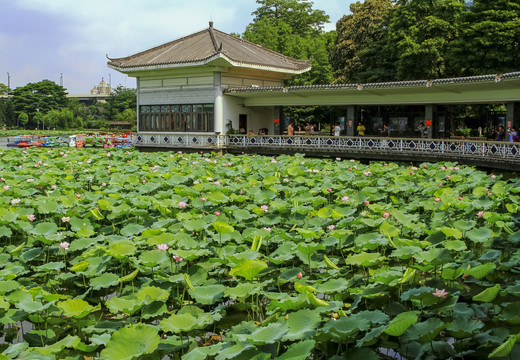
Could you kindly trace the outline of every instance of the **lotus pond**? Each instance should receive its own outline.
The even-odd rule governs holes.
[[[261,359],[480,359],[490,357],[520,358],[520,346],[516,344],[520,321],[519,182],[450,163],[409,166],[379,163],[365,165],[347,160],[310,159],[299,155],[275,157],[114,151],[16,149],[3,151],[0,166],[0,359]]]

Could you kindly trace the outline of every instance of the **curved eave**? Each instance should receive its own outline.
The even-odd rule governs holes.
[[[287,67],[281,67],[258,64],[235,61],[222,53],[218,53],[210,57],[203,59],[187,62],[156,64],[133,66],[118,66],[113,64],[113,62],[118,60],[116,59],[108,63],[108,67],[122,73],[130,75],[133,73],[146,71],[161,70],[176,69],[186,67],[191,67],[209,65],[212,63],[221,59],[227,62],[230,66],[244,68],[274,72],[295,75],[303,73],[310,70],[311,66],[310,64],[305,68],[299,69]]]

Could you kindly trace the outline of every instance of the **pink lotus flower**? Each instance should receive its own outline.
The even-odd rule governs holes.
[[[370,204],[369,200],[365,200],[364,203],[365,205],[369,205]]]
[[[482,218],[484,212],[483,211],[479,211],[477,214],[478,217],[481,218]]]
[[[382,216],[384,218],[388,218],[386,219],[390,218],[390,213],[389,211],[385,211]]]
[[[215,181],[214,184],[217,185],[221,185],[220,181]]]
[[[158,244],[157,247],[158,250],[166,251],[169,248],[167,244]]]
[[[423,168],[427,168],[425,167],[428,165],[424,164],[422,166]]]
[[[270,232],[273,230],[269,227],[264,227],[263,229],[269,232]]]
[[[412,175],[415,173],[412,171],[410,171],[409,174]]]
[[[105,155],[108,157],[112,156],[111,155],[111,153],[109,152]]]
[[[57,189],[57,185],[51,185],[51,187],[54,191],[55,190]]]
[[[496,175],[494,174],[492,174],[491,177],[492,179],[496,179]]]
[[[452,177],[450,175],[446,175],[446,179],[450,179]]]
[[[446,298],[446,295],[448,295],[448,292],[445,291],[445,289],[440,290],[436,288],[434,293],[432,293],[432,295],[440,298]]]
[[[345,202],[349,201],[349,196],[344,196],[340,198],[342,199],[341,200]]]
[[[461,197],[459,197],[458,200],[461,201],[464,199]]]
[[[303,276],[302,272],[299,272],[297,275],[297,276],[300,280]]]
[[[439,187],[442,187],[443,185],[443,183],[439,183]]]
[[[5,185],[4,184],[3,189],[7,191],[8,189],[9,191],[10,187],[9,185]]]
[[[34,181],[34,179],[33,178],[29,178],[25,181],[29,182],[29,183]]]
[[[446,168],[447,167],[443,166],[442,165],[441,170],[446,170]]]
[[[183,201],[179,201],[181,202],[178,202],[178,207],[182,209],[186,208],[187,204],[187,203]]]
[[[183,262],[183,258],[179,256],[175,255],[172,256],[172,257],[177,263],[182,262]]]
[[[11,205],[19,204],[21,201],[20,199],[16,198],[11,200]]]
[[[283,181],[285,182],[289,182],[289,179],[288,178],[284,178]]]
[[[76,194],[76,198],[81,198],[81,195],[80,194]]]
[[[221,213],[219,211],[215,211],[215,213],[213,213],[217,216],[219,216]]]
[[[353,170],[350,166],[349,171],[353,171]]]
[[[367,171],[362,174],[367,177],[373,174],[369,171]]]
[[[27,219],[32,222],[33,221],[37,218],[36,217],[34,214],[31,214],[27,216]]]
[[[72,218],[68,217],[65,216],[61,218],[61,221],[65,223],[70,222],[70,219]]]
[[[204,197],[202,197],[199,199],[203,202],[207,201],[206,200],[206,198]]]
[[[384,163],[384,166],[388,166],[388,163]]]
[[[335,225],[331,224],[332,225],[328,225],[328,227],[327,227],[329,231],[331,231],[335,229]]]
[[[0,178],[0,181],[5,182],[6,181],[5,178],[1,177],[3,178]]]
[[[327,190],[329,193],[333,191],[332,188],[328,188]]]
[[[442,200],[438,197],[437,197],[433,200],[436,202],[438,202]]]
[[[69,248],[70,244],[69,242],[63,241],[65,242],[61,242],[59,246],[61,248],[59,249],[66,250]]]
[[[267,205],[263,205],[260,207],[262,212],[267,212],[269,208]]]

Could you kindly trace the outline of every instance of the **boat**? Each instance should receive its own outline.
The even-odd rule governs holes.
[[[31,135],[24,137],[22,141],[17,142],[17,146],[20,148],[35,147],[41,147],[43,139],[43,135]]]

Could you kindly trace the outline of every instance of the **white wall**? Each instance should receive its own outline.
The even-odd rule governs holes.
[[[239,130],[239,114],[247,114],[247,127],[246,132],[252,130],[257,135],[260,128],[268,128],[269,134],[273,134],[274,124],[274,107],[247,107],[243,106],[243,100],[239,98],[223,95],[223,133],[227,132],[226,124],[231,120],[233,125],[233,129]]]

